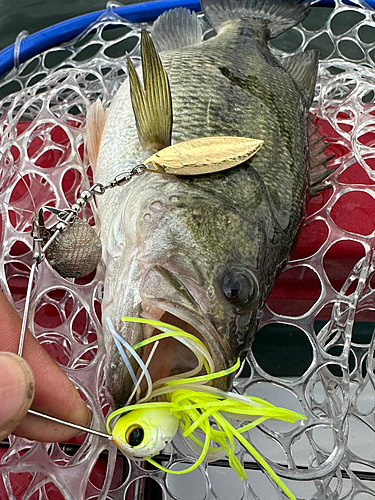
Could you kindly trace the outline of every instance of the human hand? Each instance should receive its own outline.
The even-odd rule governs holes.
[[[76,435],[78,431],[63,425],[54,423],[42,418],[27,414],[30,405],[34,410],[83,426],[88,426],[91,418],[89,410],[68,378],[42,347],[29,331],[26,332],[23,354],[23,359],[11,353],[17,352],[21,328],[21,320],[17,313],[0,290],[0,440],[14,430],[14,434],[25,438],[48,442],[59,441],[64,441]]]
[[[34,398],[35,386],[34,377],[31,368],[24,359],[13,353],[5,352],[0,352],[0,399],[1,403],[0,408],[0,440],[2,440],[12,432],[24,418]]]

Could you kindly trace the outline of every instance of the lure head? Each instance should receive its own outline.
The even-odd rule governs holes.
[[[179,421],[168,408],[164,408],[134,410],[129,412],[119,418],[114,426],[112,433],[114,441],[118,448],[124,453],[137,458],[149,457],[159,453],[174,437],[178,429]]]

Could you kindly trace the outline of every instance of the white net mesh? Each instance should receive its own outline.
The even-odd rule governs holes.
[[[332,187],[310,201],[300,240],[306,244],[299,247],[280,277],[264,311],[257,339],[269,335],[275,359],[285,357],[285,347],[291,340],[301,346],[299,359],[291,359],[289,365],[298,365],[299,375],[280,374],[264,365],[256,341],[244,370],[251,374],[237,379],[236,389],[306,414],[308,423],[287,424],[268,422],[250,432],[248,438],[299,499],[375,499],[375,456],[372,443],[375,437],[374,342],[371,323],[374,317],[374,269],[373,247],[375,227],[375,155],[374,94],[375,26],[374,13],[360,0],[347,5],[337,0],[334,11],[327,10],[313,30],[309,20],[278,41],[276,52],[283,55],[314,47],[320,37],[322,55],[314,110],[338,157],[330,163],[338,168],[332,179]],[[139,26],[131,25],[114,14],[112,8],[78,39],[42,54],[16,68],[0,85],[1,145],[0,185],[2,256],[0,263],[0,281],[3,289],[20,314],[24,306],[27,280],[32,259],[30,230],[34,209],[50,204],[63,208],[74,202],[80,188],[89,185],[91,173],[84,156],[82,131],[88,102],[100,97],[106,107],[126,75],[123,54],[127,50],[135,60],[139,58]],[[168,498],[177,499],[274,499],[286,497],[239,445],[237,455],[246,468],[250,479],[243,484],[226,464],[204,465],[187,476],[167,476],[164,472],[144,469],[142,464],[131,463],[100,438],[88,436],[68,445],[36,443],[12,436],[0,460],[0,497],[12,499],[93,499]],[[93,428],[104,428],[103,411],[109,410],[103,397],[103,373],[104,347],[100,332],[100,304],[104,271],[100,265],[94,275],[76,280],[62,278],[44,262],[38,269],[32,294],[30,328],[44,347],[51,353],[85,396],[93,414]],[[195,456],[177,438],[164,457],[168,468],[185,467]],[[92,210],[86,207],[82,217],[92,222]],[[287,300],[291,283],[294,288],[293,301]]]

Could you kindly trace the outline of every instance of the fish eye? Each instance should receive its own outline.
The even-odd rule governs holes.
[[[126,433],[126,439],[129,445],[133,447],[139,446],[142,442],[144,438],[144,431],[142,427],[138,426],[132,426]]]
[[[251,273],[246,270],[238,268],[231,268],[224,273],[221,283],[223,293],[227,301],[235,306],[240,307],[251,305],[256,299],[258,295],[258,288],[257,281]]]

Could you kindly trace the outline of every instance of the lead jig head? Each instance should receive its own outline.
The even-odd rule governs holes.
[[[115,424],[112,431],[113,440],[120,450],[125,453],[137,458],[141,458],[153,456],[161,452],[166,445],[170,443],[176,434],[179,426],[179,419],[171,412],[169,408],[151,408],[145,407],[145,409],[136,409],[120,417]],[[162,402],[155,405],[162,406]]]

